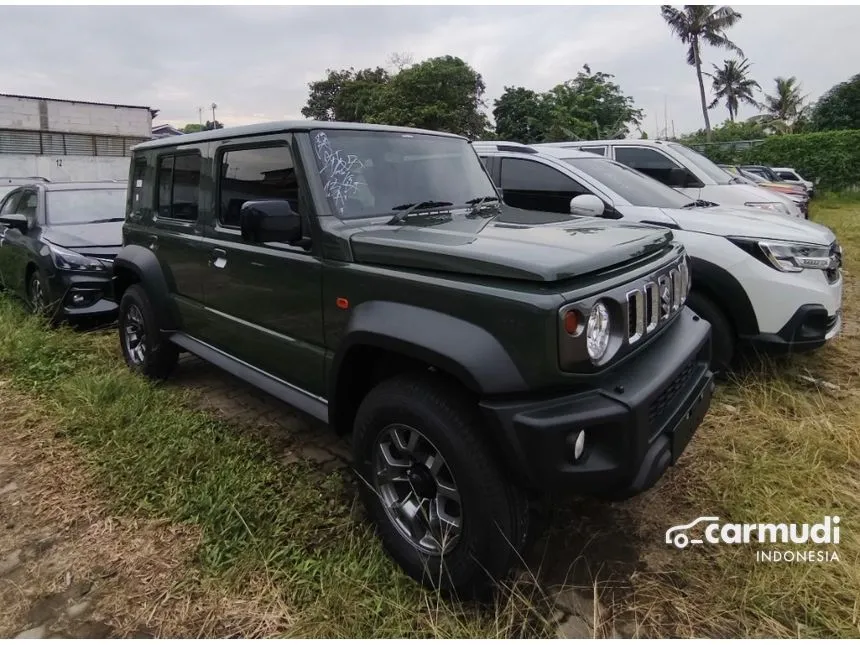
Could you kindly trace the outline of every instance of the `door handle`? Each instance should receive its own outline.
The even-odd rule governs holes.
[[[219,269],[225,268],[227,261],[226,252],[224,249],[214,248],[212,254],[211,265]]]

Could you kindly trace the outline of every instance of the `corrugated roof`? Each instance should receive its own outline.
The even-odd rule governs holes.
[[[46,97],[0,93],[0,96],[4,97],[37,100],[42,100],[69,103],[73,103],[91,105],[95,105],[119,108],[127,108],[151,110],[152,109],[148,106],[117,104],[88,101],[78,100],[62,99]]]

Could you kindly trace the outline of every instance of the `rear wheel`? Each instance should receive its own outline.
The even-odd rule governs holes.
[[[163,379],[169,376],[176,364],[178,357],[177,347],[161,335],[155,312],[145,291],[140,285],[136,284],[129,287],[123,295],[119,306],[118,321],[121,348],[127,365],[134,370],[150,378]]]
[[[715,373],[724,375],[730,370],[735,352],[735,332],[730,322],[719,306],[701,292],[693,291],[687,301],[687,306],[695,313],[708,322],[711,326],[712,357],[711,366]]]
[[[353,448],[363,501],[387,552],[413,578],[430,587],[469,596],[482,596],[510,571],[525,543],[530,511],[524,493],[506,479],[480,435],[476,408],[454,386],[428,375],[415,374],[397,377],[378,384],[361,403],[354,423]]]

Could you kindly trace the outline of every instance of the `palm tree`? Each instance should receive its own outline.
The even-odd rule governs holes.
[[[725,60],[722,69],[713,64],[714,73],[709,75],[712,79],[712,88],[715,98],[707,108],[712,109],[723,99],[729,112],[729,118],[732,123],[738,112],[740,101],[755,106],[759,105],[752,95],[754,91],[761,88],[757,82],[747,77],[750,62],[745,58],[739,62],[735,60]]]
[[[791,131],[794,122],[803,115],[805,108],[803,104],[806,98],[801,92],[801,88],[795,76],[787,78],[779,77],[775,79],[777,93],[773,96],[765,94],[764,107],[772,125],[780,129]]]
[[[702,74],[700,45],[702,41],[712,46],[727,49],[743,56],[741,49],[726,37],[724,31],[739,21],[742,15],[728,6],[718,7],[711,5],[685,5],[681,10],[668,5],[661,5],[661,14],[671,30],[684,44],[688,44],[687,63],[695,67],[699,86],[702,111],[708,140],[710,140],[711,129]]]

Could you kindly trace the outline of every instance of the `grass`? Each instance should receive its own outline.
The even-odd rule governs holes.
[[[813,219],[834,228],[846,252],[845,335],[818,353],[758,367],[720,387],[708,417],[685,457],[651,492],[624,503],[560,508],[550,527],[546,558],[558,568],[564,558],[552,551],[555,538],[579,534],[586,546],[576,546],[569,559],[590,565],[584,585],[598,590],[612,620],[633,622],[636,634],[654,636],[857,636],[860,607],[860,407],[860,337],[855,321],[860,310],[860,293],[855,279],[860,255],[860,201],[825,195],[813,202]],[[311,637],[511,637],[551,635],[550,608],[537,586],[523,583],[503,593],[491,607],[457,603],[420,589],[391,563],[358,515],[351,484],[338,473],[326,476],[304,462],[283,466],[274,459],[267,444],[192,407],[182,391],[152,385],[128,373],[119,356],[114,332],[82,333],[44,328],[8,299],[0,298],[0,372],[76,445],[104,495],[119,513],[191,526],[203,535],[195,558],[200,575],[227,593],[238,593],[263,579],[291,616],[275,635]],[[703,546],[678,552],[662,543],[666,528],[710,513],[730,522],[817,522],[827,513],[843,518],[838,562],[807,564],[756,563],[752,546]],[[839,385],[838,392],[799,381],[802,373]],[[614,557],[626,560],[621,567],[603,566]],[[610,590],[608,579],[624,579]]]

